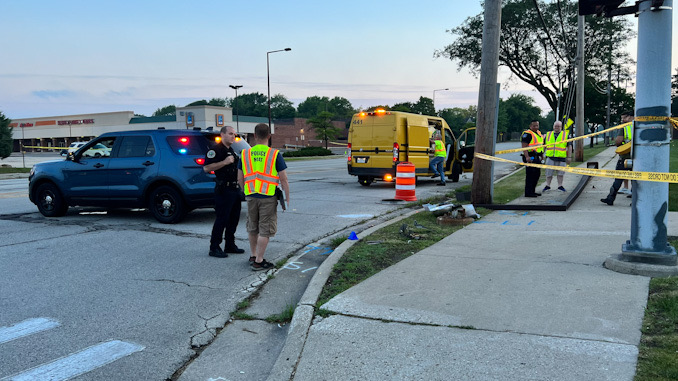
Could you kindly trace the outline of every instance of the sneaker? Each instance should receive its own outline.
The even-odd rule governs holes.
[[[254,256],[250,256],[248,261],[250,264],[254,262],[255,262],[256,257]]]
[[[559,186],[557,189],[563,192],[566,192],[566,190],[563,186]]]
[[[214,249],[210,249],[209,254],[209,256],[220,258],[224,258],[228,257],[228,254],[223,251],[220,247],[218,247]]]
[[[545,186],[542,191],[542,192],[546,192],[550,190],[551,189],[550,186]]]
[[[429,178],[434,179],[440,176],[436,174],[435,174],[433,175]]]
[[[600,202],[606,203],[606,204],[611,206],[612,204],[613,206],[613,201],[608,199],[609,198],[604,198],[600,200],[602,201]]]
[[[627,188],[621,188],[618,192],[618,193],[623,194],[631,194],[631,191]]]
[[[435,185],[442,186],[446,186],[446,184],[444,183],[438,183]]]
[[[256,271],[267,270],[275,267],[273,264],[265,260],[264,259],[261,263],[253,262],[252,261],[251,267],[253,271]]]
[[[232,245],[228,245],[226,246],[224,251],[227,253],[230,253],[241,254],[245,252],[245,250],[238,247],[236,247],[238,246],[234,244]]]

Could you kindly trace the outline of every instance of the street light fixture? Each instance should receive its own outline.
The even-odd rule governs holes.
[[[286,51],[291,51],[291,48],[286,48],[284,49],[276,50],[267,52],[267,72],[268,94],[268,120],[269,128],[271,128],[271,105],[270,86],[270,80],[269,59],[269,54],[272,53]]]
[[[438,91],[445,91],[449,90],[449,88],[446,88],[442,89],[437,89],[433,90],[433,98],[432,98],[434,110],[435,112],[435,92]]]
[[[234,97],[235,105],[236,117],[237,133],[239,136],[239,119],[238,106],[238,102],[237,98],[238,94],[237,93],[238,89],[244,87],[241,85],[229,85],[229,87],[235,90],[235,99]]]

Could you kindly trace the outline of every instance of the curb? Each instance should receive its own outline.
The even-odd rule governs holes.
[[[354,245],[356,241],[346,240],[339,245],[319,267],[316,271],[295,309],[285,343],[267,379],[271,381],[287,381],[291,379],[301,356],[313,317],[315,304],[334,266],[348,249]],[[376,231],[422,211],[418,209],[362,231],[361,235],[366,236]]]

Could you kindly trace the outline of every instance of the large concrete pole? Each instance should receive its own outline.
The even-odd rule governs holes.
[[[585,79],[584,56],[585,52],[584,47],[584,21],[585,16],[580,15],[578,18],[578,33],[577,56],[576,67],[577,65],[576,98],[576,114],[575,123],[576,129],[575,131],[577,136],[582,136],[585,134],[584,123],[584,83]],[[584,160],[583,151],[584,143],[582,139],[575,141],[574,148],[575,161],[583,162]]]
[[[497,84],[502,0],[486,0],[484,4],[484,17],[480,82],[476,131],[475,152],[494,156],[494,150],[496,135],[495,129],[497,116],[496,107],[498,100]],[[472,185],[472,202],[478,204],[492,204],[492,170],[493,162],[486,160],[474,160],[474,171]]]
[[[634,125],[633,144],[633,171],[669,172],[669,162],[671,127],[668,120],[653,120],[646,117],[668,117],[670,113],[671,76],[672,0],[665,0],[662,8],[651,10],[651,1],[647,0],[639,3],[638,30],[638,42],[636,92],[636,121]],[[622,260],[665,265],[676,265],[676,252],[667,242],[668,198],[669,184],[664,182],[633,181],[631,232],[630,240],[622,246]]]

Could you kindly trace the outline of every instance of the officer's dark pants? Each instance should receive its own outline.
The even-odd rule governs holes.
[[[216,249],[221,243],[223,234],[226,248],[235,246],[235,233],[239,220],[241,209],[241,202],[239,190],[235,188],[228,188],[221,190],[215,190],[215,204],[216,218],[213,226],[210,243],[210,249]]]
[[[612,186],[606,199],[613,202],[616,198],[616,196],[623,183],[623,179],[615,179]],[[631,170],[624,167],[624,159],[620,158],[619,158],[615,168],[615,170]]]
[[[540,176],[540,168],[532,168],[534,167],[526,167],[525,190],[525,195],[532,195],[536,193],[536,187],[538,183]],[[533,164],[541,164],[541,161],[539,157],[535,157],[533,160]]]

